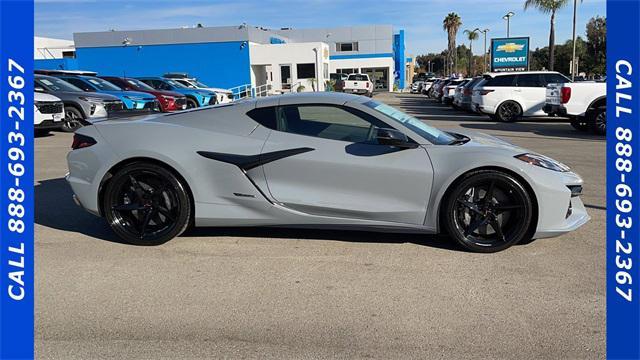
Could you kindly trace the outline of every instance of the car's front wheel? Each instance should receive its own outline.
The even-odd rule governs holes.
[[[198,102],[197,104],[196,100],[189,98],[187,98],[187,109],[197,108],[198,106]]]
[[[61,129],[65,132],[74,132],[78,129],[84,125],[82,123],[83,117],[81,113],[78,109],[70,106],[64,107],[65,117],[62,124]]]
[[[488,253],[501,251],[523,240],[528,236],[533,217],[533,201],[521,182],[505,172],[490,170],[471,172],[451,190],[445,201],[442,214],[443,218],[443,224],[452,238],[459,244],[469,251]]]
[[[191,222],[191,200],[185,182],[163,166],[142,162],[137,162],[128,165],[116,172],[107,184],[104,195],[103,212],[111,227],[117,235],[127,242],[137,245],[160,245],[183,233]]]

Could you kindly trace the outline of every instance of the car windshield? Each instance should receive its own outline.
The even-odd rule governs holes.
[[[34,80],[40,85],[44,87],[50,91],[60,91],[79,92],[83,92],[83,90],[61,79],[55,78],[42,78],[38,77]]]
[[[198,88],[207,88],[210,87],[205,84],[199,81],[195,80],[191,80],[191,82],[195,84]]]
[[[364,105],[378,112],[412,130],[430,142],[436,145],[446,145],[455,142],[456,138],[451,135],[436,128],[430,126],[418,119],[388,105],[373,100],[364,103]]]
[[[152,88],[152,87],[141,81],[136,79],[131,79],[129,78],[125,80],[130,84],[141,89],[146,90],[154,91],[155,89]]]
[[[171,86],[177,88],[188,88],[188,87],[176,81],[172,80],[165,79],[164,81]]]
[[[368,79],[366,75],[354,74],[356,75],[349,75],[348,78],[349,81],[367,81]]]
[[[87,81],[97,89],[103,91],[120,91],[121,89],[113,84],[107,81],[100,78],[89,78],[85,80]]]

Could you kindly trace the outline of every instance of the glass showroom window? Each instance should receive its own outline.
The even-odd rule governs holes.
[[[309,64],[297,64],[297,78],[300,79],[308,79],[315,78],[315,64],[311,63]]]
[[[337,52],[354,51],[358,51],[358,42],[348,42],[346,43],[336,43],[336,50]]]

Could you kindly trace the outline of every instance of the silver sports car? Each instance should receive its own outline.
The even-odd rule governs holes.
[[[211,107],[133,119],[108,120],[78,129],[68,159],[69,172],[67,179],[73,189],[75,201],[91,213],[105,217],[116,234],[132,244],[151,245],[163,243],[181,234],[190,226],[266,226],[350,228],[385,231],[446,232],[465,249],[481,252],[496,252],[524,240],[556,236],[575,229],[586,223],[589,217],[579,197],[582,191],[582,179],[559,162],[484,134],[441,131],[388,105],[365,97],[336,93],[308,93],[252,99]]]

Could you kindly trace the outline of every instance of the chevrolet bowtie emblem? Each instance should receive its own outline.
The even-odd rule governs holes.
[[[509,53],[513,53],[515,52],[523,49],[524,45],[517,44],[513,43],[505,43],[507,44],[500,45],[495,49],[498,51],[503,51]]]

